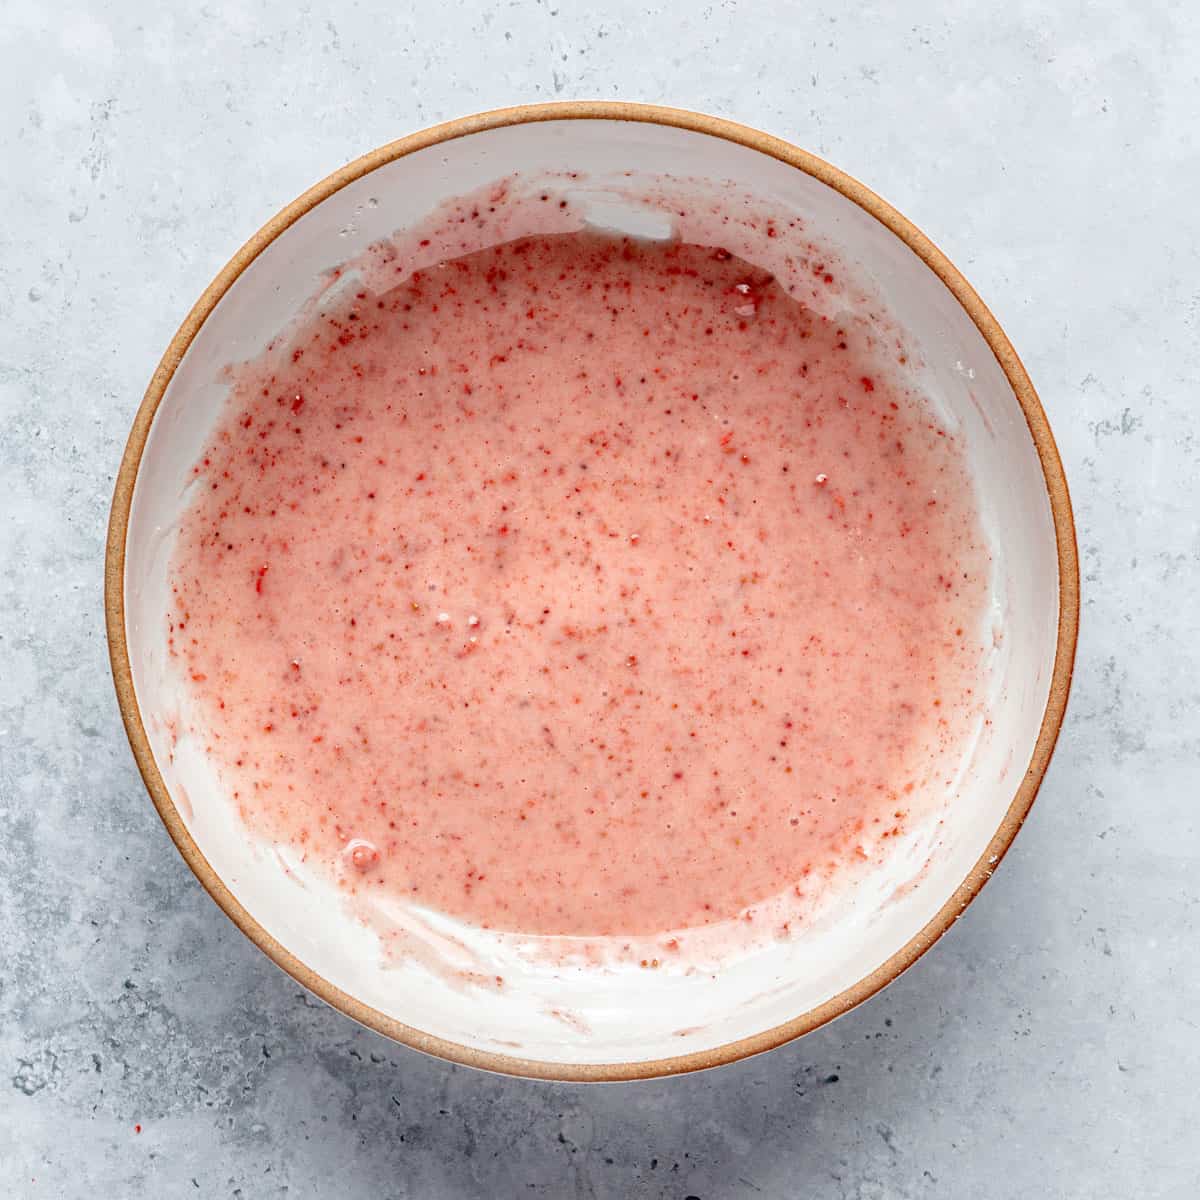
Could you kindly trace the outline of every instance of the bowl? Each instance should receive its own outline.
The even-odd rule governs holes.
[[[106,609],[112,669],[125,726],[146,787],[179,852],[218,905],[280,968],[337,1009],[396,1041],[456,1062],[513,1074],[570,1080],[617,1080],[688,1072],[734,1061],[807,1033],[865,1000],[904,971],[953,923],[991,875],[1030,809],[1052,752],[1068,697],[1078,620],[1078,567],[1068,490],[1049,425],[1029,379],[998,323],[947,258],[913,225],[865,187],[828,164],[778,139],[717,118],[650,106],[597,102],[534,105],[455,120],[384,146],[331,175],[284,209],[242,247],[195,304],[165,352],[134,421],[116,485],[107,548]],[[778,213],[799,217],[861,273],[922,352],[928,388],[964,436],[994,559],[994,670],[987,722],[964,771],[957,799],[934,825],[895,851],[884,869],[802,937],[763,946],[719,971],[663,972],[554,966],[532,957],[506,962],[504,988],[480,988],[426,968],[419,954],[395,960],[379,954],[377,935],[317,880],[297,878],[283,857],[244,835],[199,740],[180,736],[181,689],[166,655],[167,565],[193,466],[227,394],[221,368],[261,351],[333,268],[433,211],[434,207],[511,174],[585,179],[592,200],[664,174],[699,189],[730,180]]]

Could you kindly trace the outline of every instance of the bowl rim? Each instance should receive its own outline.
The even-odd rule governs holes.
[[[814,1030],[860,1004],[897,978],[944,934],[983,887],[1025,821],[1046,771],[1063,721],[1072,677],[1079,621],[1079,567],[1072,508],[1061,459],[1043,408],[1021,361],[994,316],[946,255],[908,219],[853,177],[792,144],[742,124],[686,110],[631,102],[567,101],[508,107],[447,121],[376,148],[335,171],[282,209],[241,247],[200,296],[173,337],[154,372],[134,420],[117,476],[107,535],[105,570],[105,613],[110,660],[121,715],[140,774],[172,841],[205,890],[248,939],[301,985],[349,1017],[395,1041],[446,1060],[513,1076],[580,1082],[624,1081],[682,1074],[731,1063],[778,1046]],[[124,584],[127,533],[137,475],[155,414],[178,366],[205,321],[247,267],[284,231],[332,194],[378,168],[422,149],[482,132],[521,124],[573,120],[625,121],[671,127],[720,138],[770,156],[809,175],[851,200],[891,231],[941,279],[986,340],[1022,408],[1040,461],[1055,530],[1059,583],[1058,632],[1049,693],[1029,765],[999,827],[964,880],[920,931],[866,976],[827,1001],[783,1023],[710,1049],[651,1060],[609,1063],[552,1062],[490,1052],[433,1035],[395,1019],[347,994],[287,950],[250,915],[209,863],[185,825],[154,759],[135,693],[126,633]]]

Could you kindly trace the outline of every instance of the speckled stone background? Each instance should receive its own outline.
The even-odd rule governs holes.
[[[114,4],[6,0],[0,8],[0,1048],[0,1195],[7,1197],[523,1197],[1083,1198],[1194,1197],[1200,1193],[1200,906],[1200,8],[1184,2],[890,4],[462,2]],[[739,118],[795,140],[861,177],[924,227],[965,271],[1008,329],[1042,393],[1073,483],[1085,580],[1082,642],[1070,717],[1038,805],[1001,871],[949,936],[893,987],[832,1027],[759,1059],[689,1079],[588,1089],[496,1078],[432,1061],[369,1034],[303,993],[230,926],[186,870],[145,798],[121,729],[107,668],[101,604],[102,547],[110,490],[129,422],[157,357],[194,298],[241,241],[300,190],[356,154],[426,123],[505,103],[577,96],[665,101]]]

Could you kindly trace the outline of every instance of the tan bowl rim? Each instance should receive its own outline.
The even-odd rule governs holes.
[[[773,136],[727,120],[673,108],[625,102],[579,101],[510,107],[445,122],[375,149],[325,178],[278,213],[241,247],[199,298],[166,349],[137,412],[118,473],[108,531],[105,570],[105,610],[110,657],[121,714],[140,773],[165,827],[189,867],[222,910],[258,948],[303,986],[351,1018],[396,1041],[447,1060],[511,1075],[568,1081],[618,1081],[674,1075],[724,1065],[770,1049],[816,1029],[866,1000],[900,975],[950,927],[991,876],[1027,816],[1047,768],[1064,717],[1073,669],[1079,618],[1078,557],[1070,498],[1060,457],[1045,414],[1022,363],[995,318],[947,257],[912,223],[857,180],[811,154]],[[249,914],[210,865],[187,829],[165,785],[150,746],[134,690],[125,626],[124,575],[127,533],[136,478],[154,416],[177,367],[205,320],[248,265],[287,228],[338,190],[378,168],[427,147],[487,130],[550,120],[600,120],[650,123],[710,135],[753,149],[799,169],[847,197],[888,228],[939,276],[986,339],[1022,407],[1041,462],[1055,530],[1059,577],[1058,635],[1049,695],[1030,763],[999,828],[967,876],[926,925],[874,971],[826,1002],[782,1024],[711,1049],[647,1061],[594,1064],[556,1063],[489,1052],[431,1035],[388,1016],[347,994],[290,953]]]

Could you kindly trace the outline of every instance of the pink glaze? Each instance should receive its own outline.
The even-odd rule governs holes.
[[[529,237],[428,268],[383,295],[363,290],[306,317],[286,344],[237,370],[227,413],[201,462],[173,564],[170,648],[191,686],[205,736],[251,831],[292,845],[359,895],[397,894],[482,926],[539,934],[634,935],[712,924],[787,889],[802,897],[848,865],[881,858],[894,838],[941,801],[978,713],[982,621],[990,567],[960,444],[941,427],[898,363],[882,361],[863,327],[834,324],[787,296],[769,276],[721,249],[573,234]]]

